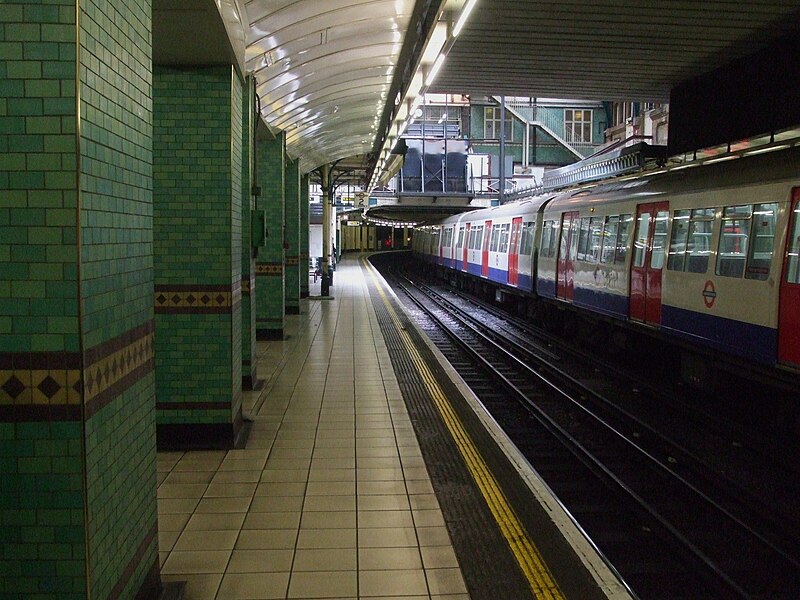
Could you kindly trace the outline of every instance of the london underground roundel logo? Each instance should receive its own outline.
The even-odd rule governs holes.
[[[707,280],[705,283],[702,295],[703,295],[704,303],[707,308],[712,308],[715,302],[717,295],[714,284],[712,280]]]

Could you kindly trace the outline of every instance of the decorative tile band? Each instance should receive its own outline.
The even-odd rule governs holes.
[[[84,370],[84,398],[87,419],[104,407],[145,375],[154,369],[154,346],[155,322],[151,321],[86,352],[86,366]]]
[[[85,402],[87,419],[153,369],[153,348],[154,322],[150,321],[110,340],[85,351],[83,377],[81,377],[81,358],[79,353],[56,352],[0,353],[0,421],[16,420],[23,421],[77,420],[81,418],[81,398]]]
[[[80,357],[79,353],[69,353],[43,352],[41,353],[3,353],[0,357],[0,406],[5,414],[15,411],[21,414],[29,414],[30,418],[37,420],[36,416],[41,415],[46,421],[51,413],[47,408],[51,406],[71,406],[77,408],[66,412],[75,414],[79,419],[81,396]]]
[[[310,257],[309,253],[301,253],[299,256],[300,260],[303,260],[308,261],[308,260]]]
[[[241,282],[241,290],[242,296],[250,296],[252,292],[255,288],[255,272],[251,271],[247,279],[243,279]]]
[[[256,274],[263,276],[279,276],[283,274],[283,263],[258,263],[256,266]]]
[[[297,256],[286,256],[286,265],[289,266],[299,266],[299,257]]]
[[[161,314],[168,313],[172,314],[179,313],[199,314],[230,313],[241,298],[241,281],[237,281],[232,285],[188,285],[168,284],[155,286],[155,312]]]

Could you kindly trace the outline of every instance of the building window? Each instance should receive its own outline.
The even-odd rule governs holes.
[[[565,109],[564,116],[565,140],[569,143],[592,143],[592,110],[586,110]]]
[[[484,107],[484,139],[500,139],[500,125],[501,121],[500,117],[501,107]],[[510,142],[513,141],[513,117],[506,111],[505,128],[505,140]]]

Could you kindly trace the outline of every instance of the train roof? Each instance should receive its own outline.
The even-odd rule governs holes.
[[[530,198],[497,206],[469,211],[442,221],[442,224],[448,225],[474,221],[488,220],[499,218],[514,216],[518,216],[522,213],[533,213],[537,212],[541,205],[557,195],[552,193]]]
[[[800,172],[800,147],[770,153],[739,157],[721,162],[707,162],[690,168],[661,170],[613,180],[579,188],[562,191],[554,196],[546,209],[556,211],[577,209],[599,203],[611,203],[617,201],[657,201],[659,196],[697,193],[708,190],[775,183],[785,180],[795,180]]]

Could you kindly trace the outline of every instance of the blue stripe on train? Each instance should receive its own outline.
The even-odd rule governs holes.
[[[575,288],[573,301],[574,305],[617,318],[626,319],[629,313],[629,301],[628,296],[584,288]]]
[[[776,329],[712,315],[666,305],[662,305],[662,331],[726,352],[745,358],[750,358],[766,364],[775,364],[777,355],[778,333]]]
[[[551,298],[555,298],[556,294],[556,281],[553,279],[546,279],[539,277],[537,280],[536,288],[538,295],[545,297]]]

